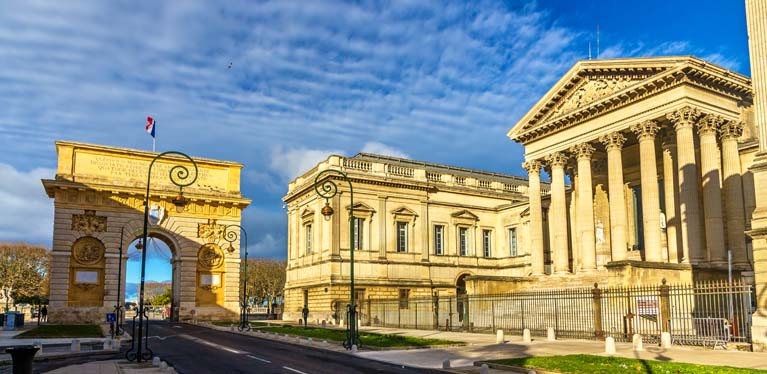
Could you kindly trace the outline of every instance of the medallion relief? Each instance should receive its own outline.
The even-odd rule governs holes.
[[[72,253],[73,258],[79,263],[85,265],[92,265],[97,263],[102,260],[105,252],[105,246],[101,241],[93,237],[87,236],[79,239],[73,244]]]
[[[210,269],[216,268],[222,265],[224,260],[224,253],[218,245],[211,243],[202,246],[198,252],[198,263],[205,268]]]

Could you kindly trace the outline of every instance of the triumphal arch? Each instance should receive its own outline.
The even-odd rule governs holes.
[[[115,305],[124,305],[125,277],[128,245],[142,236],[144,203],[148,168],[156,153],[137,150],[63,141],[57,141],[56,145],[58,156],[58,168],[55,178],[42,181],[48,196],[54,199],[55,212],[50,281],[50,297],[49,320],[58,323],[103,322],[106,313],[113,312]],[[172,315],[173,319],[206,318],[215,319],[232,318],[239,310],[240,257],[239,239],[230,243],[222,238],[227,225],[240,224],[242,211],[251,201],[243,198],[240,189],[241,163],[195,158],[198,169],[196,182],[182,191],[188,204],[179,210],[171,201],[180,191],[169,179],[169,171],[176,165],[192,166],[187,160],[171,158],[159,158],[153,167],[149,203],[151,214],[149,236],[167,243],[172,253]],[[124,255],[120,259],[120,245]]]

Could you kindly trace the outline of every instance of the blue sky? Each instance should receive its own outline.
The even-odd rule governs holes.
[[[700,1],[641,1],[625,9],[622,1],[435,1],[415,0],[347,3],[332,1],[186,1],[146,1],[0,1],[0,144],[4,145],[0,161],[0,240],[25,241],[51,245],[52,207],[38,179],[53,176],[56,158],[53,140],[60,139],[151,149],[151,139],[143,130],[145,116],[152,115],[157,121],[158,150],[178,150],[200,156],[244,162],[243,193],[254,201],[244,214],[254,256],[285,257],[286,224],[280,200],[288,181],[331,153],[351,155],[363,150],[473,168],[522,175],[522,147],[505,138],[505,133],[576,60],[587,58],[589,41],[596,55],[595,27],[599,24],[601,58],[692,54],[749,76],[744,0]]]

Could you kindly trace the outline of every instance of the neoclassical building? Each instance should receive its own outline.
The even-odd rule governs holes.
[[[285,318],[298,318],[303,305],[308,305],[314,319],[329,319],[339,301],[345,303],[349,293],[349,195],[347,185],[337,180],[341,193],[329,202],[336,214],[326,221],[320,213],[325,201],[317,196],[313,186],[315,175],[328,168],[347,172],[354,185],[355,237],[355,277],[358,298],[408,298],[416,296],[495,293],[518,289],[642,283],[688,282],[725,276],[729,251],[736,275],[753,281],[753,255],[747,233],[756,202],[753,178],[749,168],[758,149],[752,111],[751,79],[692,56],[579,61],[508,131],[509,138],[525,146],[525,178],[363,153],[350,158],[332,156],[290,183],[285,199],[288,209],[288,267]]]

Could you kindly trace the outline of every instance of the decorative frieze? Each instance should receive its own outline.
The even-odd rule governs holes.
[[[73,214],[71,228],[74,231],[79,231],[89,235],[95,232],[105,232],[107,229],[107,216],[97,216],[94,210],[85,210],[84,214]]]
[[[209,242],[215,241],[223,237],[223,234],[225,226],[220,224],[216,224],[216,219],[208,219],[208,223],[198,223],[198,237],[205,240]]]

